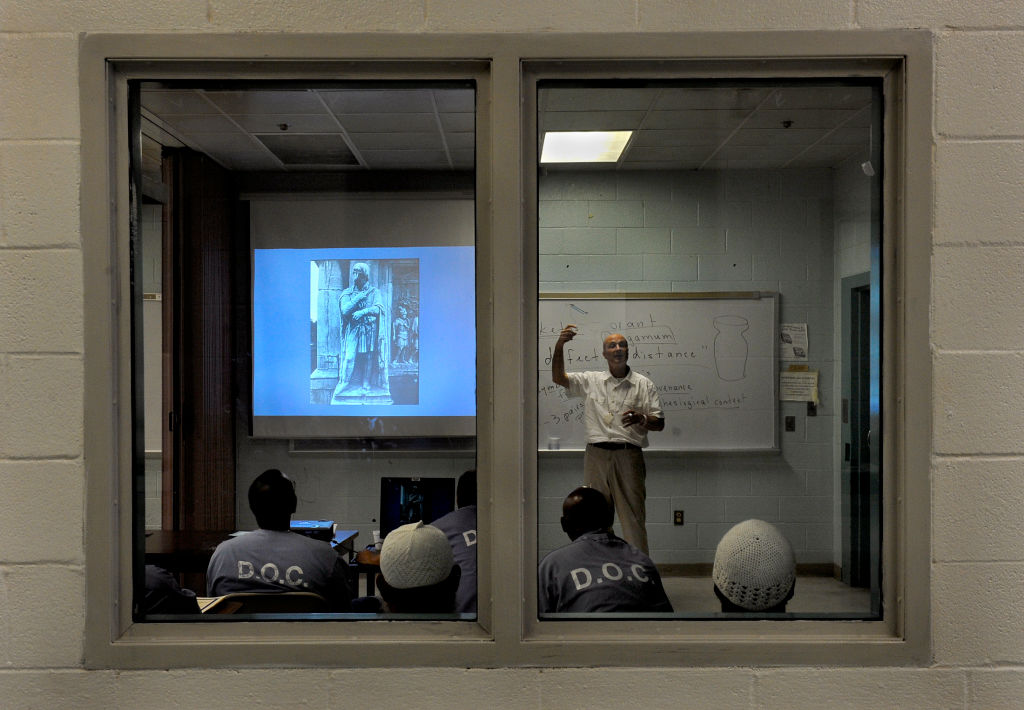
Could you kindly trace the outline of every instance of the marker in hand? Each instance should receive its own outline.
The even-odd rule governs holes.
[[[647,419],[646,415],[635,411],[636,410],[628,410],[622,414],[622,419],[621,419],[623,426],[632,426],[640,424],[642,425],[646,424]]]

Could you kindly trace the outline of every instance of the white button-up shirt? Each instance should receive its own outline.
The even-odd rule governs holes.
[[[607,371],[591,371],[566,373],[570,383],[566,393],[571,397],[584,397],[584,422],[588,443],[609,442],[629,443],[642,447],[648,447],[647,431],[642,425],[623,426],[621,420],[623,412],[631,409],[650,417],[663,418],[659,395],[652,381],[631,368],[625,378],[617,378]]]

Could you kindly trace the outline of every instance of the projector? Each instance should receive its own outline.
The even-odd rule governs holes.
[[[292,520],[290,526],[292,532],[298,533],[314,539],[330,542],[333,540],[336,525],[334,521],[324,520]]]

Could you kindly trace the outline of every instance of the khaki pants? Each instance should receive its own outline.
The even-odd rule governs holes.
[[[601,491],[612,503],[618,516],[624,539],[645,553],[649,554],[645,523],[646,519],[646,469],[641,449],[627,449],[607,450],[588,444],[585,451],[584,464],[584,484]]]

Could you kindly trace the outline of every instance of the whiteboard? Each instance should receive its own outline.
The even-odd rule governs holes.
[[[744,293],[705,293],[640,296],[602,294],[541,297],[539,308],[538,449],[584,449],[586,441],[583,419],[583,399],[567,397],[565,389],[551,382],[551,355],[559,333],[566,324],[577,325],[578,335],[564,347],[566,371],[608,370],[601,353],[603,338],[613,333],[622,333],[630,344],[629,367],[650,378],[658,389],[666,421],[665,431],[649,433],[650,450],[737,451],[778,450],[777,360],[778,294],[769,292]]]

